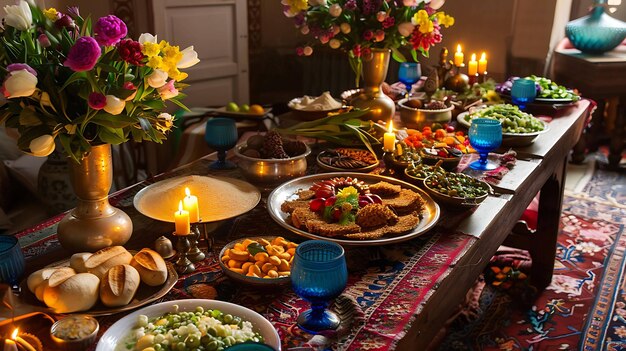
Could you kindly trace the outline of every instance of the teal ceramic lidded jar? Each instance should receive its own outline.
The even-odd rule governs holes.
[[[611,17],[605,13],[605,5],[607,0],[596,0],[590,14],[570,22],[566,26],[566,35],[575,47],[585,53],[600,54],[611,50],[618,46],[626,37],[626,23]]]

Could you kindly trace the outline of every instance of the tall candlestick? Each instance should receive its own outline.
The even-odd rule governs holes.
[[[454,56],[454,62],[455,66],[460,67],[462,67],[464,62],[464,55],[460,44],[458,44],[457,47],[457,49]]]
[[[485,74],[487,71],[487,64],[486,53],[484,52],[482,52],[480,60],[478,62],[478,73],[483,74]]]
[[[181,200],[179,203],[179,211],[175,212],[175,233],[178,235],[188,235],[190,232],[190,223],[189,212],[183,209],[183,205]]]
[[[478,71],[478,63],[476,60],[476,54],[472,54],[471,57],[470,61],[468,63],[468,74],[470,77],[476,75]]]
[[[189,188],[185,188],[185,192],[186,196],[183,200],[183,209],[189,212],[190,223],[198,223],[200,220],[198,202],[198,198],[190,194]]]
[[[394,132],[393,131],[393,126],[392,121],[390,121],[389,126],[388,132],[384,133],[384,138],[383,149],[386,151],[393,151],[395,148],[395,143],[396,137]]]

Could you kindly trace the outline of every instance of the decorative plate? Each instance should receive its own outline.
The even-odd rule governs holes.
[[[325,240],[335,242],[342,245],[355,246],[373,246],[401,242],[406,241],[426,233],[436,224],[440,216],[440,209],[437,203],[423,190],[414,185],[393,178],[369,174],[341,172],[339,173],[330,173],[311,175],[295,179],[283,184],[270,193],[267,202],[267,207],[271,217],[281,226],[299,235],[312,239]],[[400,185],[417,193],[424,199],[425,203],[424,210],[419,225],[415,228],[407,232],[395,236],[383,237],[378,239],[364,240],[358,240],[334,238],[313,234],[295,227],[288,221],[289,214],[281,211],[281,204],[287,200],[293,199],[297,198],[296,192],[301,189],[307,189],[314,183],[319,181],[333,178],[334,177],[349,177],[356,178],[370,184],[385,181],[392,184]]]
[[[366,152],[370,154],[377,161],[373,163],[365,166],[359,167],[349,168],[345,167],[341,167],[342,163],[336,164],[330,164],[327,162],[329,158],[338,157],[338,155],[333,155],[336,153],[336,149],[331,149],[325,150],[319,153],[316,159],[319,166],[324,169],[329,171],[338,172],[368,172],[374,170],[380,163],[376,156],[372,154],[368,150],[352,148],[339,148],[346,150],[354,150],[358,152]],[[352,160],[346,157],[346,161],[348,161],[345,166],[349,165],[349,161]]]
[[[123,344],[131,329],[136,326],[139,315],[144,315],[150,318],[158,317],[169,312],[174,312],[176,305],[179,312],[194,311],[198,307],[202,307],[205,309],[216,309],[224,313],[239,317],[243,320],[248,321],[252,324],[255,331],[260,333],[264,339],[264,343],[272,347],[277,351],[281,351],[281,345],[280,338],[276,330],[269,321],[259,314],[245,307],[231,303],[216,300],[200,299],[186,299],[180,300],[168,301],[143,308],[128,315],[115,322],[102,336],[99,341],[95,351],[116,351],[124,348]],[[118,345],[122,345],[121,349]]]
[[[167,281],[161,285],[152,287],[145,284],[141,283],[132,301],[127,306],[113,307],[105,307],[99,300],[94,307],[87,311],[75,312],[71,314],[87,314],[93,316],[100,316],[109,315],[132,310],[152,302],[166,295],[176,283],[178,279],[178,275],[171,262],[165,261],[168,273]],[[45,307],[44,303],[38,300],[34,294],[29,291],[26,278],[21,283],[22,293],[19,298],[25,303],[32,305]],[[57,267],[70,265],[70,259],[65,259],[51,264],[45,267]],[[136,251],[128,251],[134,255]]]

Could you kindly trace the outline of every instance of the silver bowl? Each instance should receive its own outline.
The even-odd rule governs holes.
[[[436,110],[418,109],[405,105],[408,99],[407,98],[398,101],[400,113],[400,118],[404,125],[410,128],[419,128],[436,123],[444,124],[450,122],[452,118],[452,112],[454,105],[444,109]]]
[[[245,178],[250,182],[258,186],[269,187],[283,183],[286,181],[306,175],[307,165],[307,161],[306,157],[311,153],[311,149],[306,145],[306,151],[302,154],[297,156],[284,159],[266,159],[250,157],[242,154],[242,152],[247,146],[246,142],[236,146],[234,150],[235,154],[238,158],[238,165]]]

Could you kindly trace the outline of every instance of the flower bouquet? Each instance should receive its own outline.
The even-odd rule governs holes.
[[[442,41],[441,28],[454,25],[454,18],[438,10],[446,0],[282,0],[285,15],[294,18],[295,24],[302,34],[311,36],[314,40],[308,45],[297,48],[298,55],[310,56],[313,52],[312,45],[317,44],[327,45],[334,49],[342,49],[348,53],[351,66],[356,75],[357,86],[362,66],[362,59],[371,56],[373,48],[391,49],[394,59],[401,62],[407,61],[399,49],[408,46],[414,62],[418,60],[418,52],[427,57],[430,47]]]
[[[104,144],[119,144],[129,140],[162,142],[173,125],[173,116],[161,112],[167,100],[185,109],[180,101],[185,95],[178,91],[187,85],[180,82],[188,76],[182,70],[200,62],[192,46],[182,50],[150,34],[142,34],[137,41],[127,38],[127,27],[123,21],[112,15],[97,19],[93,24],[90,17],[82,18],[77,7],[71,7],[64,13],[53,8],[41,9],[31,1],[20,0],[19,5],[5,6],[4,29],[0,29],[0,77],[3,81],[1,90],[7,102],[0,108],[0,123],[5,122],[7,127],[17,128],[19,134],[18,145],[21,150],[36,156],[46,156],[55,149],[55,140],[59,141],[68,156],[79,163],[93,146]]]

